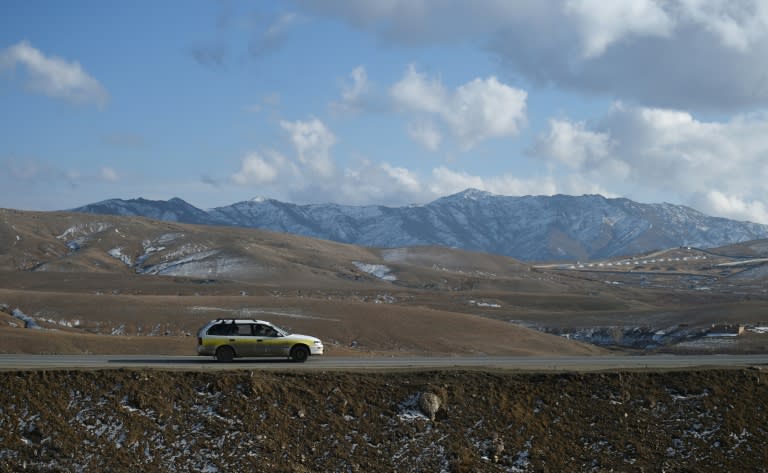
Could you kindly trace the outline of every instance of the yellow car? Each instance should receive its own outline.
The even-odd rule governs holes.
[[[312,355],[323,355],[323,344],[318,338],[297,334],[290,334],[269,322],[259,320],[241,319],[217,319],[209,322],[198,331],[197,353],[202,356],[213,356],[217,361],[230,362],[235,358],[246,357],[287,357],[296,362],[304,362]]]

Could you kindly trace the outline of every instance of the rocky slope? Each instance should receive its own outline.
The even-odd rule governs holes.
[[[768,226],[707,216],[688,207],[669,204],[641,204],[625,199],[608,199],[598,195],[570,196],[566,195],[510,197],[470,189],[424,205],[395,208],[379,206],[354,207],[331,204],[299,205],[268,199],[255,199],[204,212],[179,199],[167,201],[125,200],[114,199],[74,209],[80,212],[133,215],[190,223],[228,225],[265,229],[372,247],[395,247],[433,245],[511,256],[526,261],[583,260],[640,253],[656,249],[683,246],[710,248],[738,242],[768,237]]]
[[[223,372],[103,371],[0,372],[0,472],[34,471],[292,472],[532,472],[762,471],[768,462],[768,379],[764,370],[750,370],[650,373],[524,374],[457,371],[435,372],[286,374],[258,371]]]

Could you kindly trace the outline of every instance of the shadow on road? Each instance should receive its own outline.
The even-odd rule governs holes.
[[[106,362],[110,364],[129,364],[144,365],[148,364],[177,365],[220,365],[224,366],[237,365],[259,365],[290,364],[294,364],[293,360],[282,358],[242,359],[234,360],[231,362],[221,362],[208,358],[195,359],[187,358],[159,358],[155,359],[147,358],[127,358],[123,359],[111,359]]]

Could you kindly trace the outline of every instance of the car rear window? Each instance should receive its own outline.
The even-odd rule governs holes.
[[[229,323],[220,323],[212,326],[208,329],[208,335],[232,335],[237,333],[237,325]]]

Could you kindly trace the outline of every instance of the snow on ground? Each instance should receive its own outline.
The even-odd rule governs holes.
[[[391,274],[392,270],[388,267],[384,265],[376,264],[371,264],[354,261],[353,260],[353,264],[361,271],[369,274],[379,279],[387,281],[394,281],[398,278]]]
[[[470,300],[469,299],[468,304],[478,306],[476,307],[493,308],[501,308],[501,305],[497,303],[488,302],[482,301]]]
[[[294,312],[279,311],[266,309],[254,308],[240,308],[236,309],[205,306],[194,306],[187,309],[192,312],[214,312],[232,314],[232,316],[244,318],[253,318],[262,315],[269,315],[300,319],[308,319],[332,321],[340,321],[339,319],[320,317],[302,314]]]
[[[109,255],[123,262],[125,265],[130,267],[133,266],[133,260],[131,256],[122,252],[124,251],[122,247],[116,247],[118,248],[113,248],[108,251]]]
[[[80,224],[67,228],[62,234],[57,236],[56,239],[64,240],[70,237],[78,237],[86,236],[105,231],[111,228],[113,226],[109,223],[97,222],[91,223]]]
[[[17,308],[12,311],[11,315],[16,318],[24,322],[25,328],[40,329],[41,328],[34,319],[34,318],[24,313],[19,309]]]

